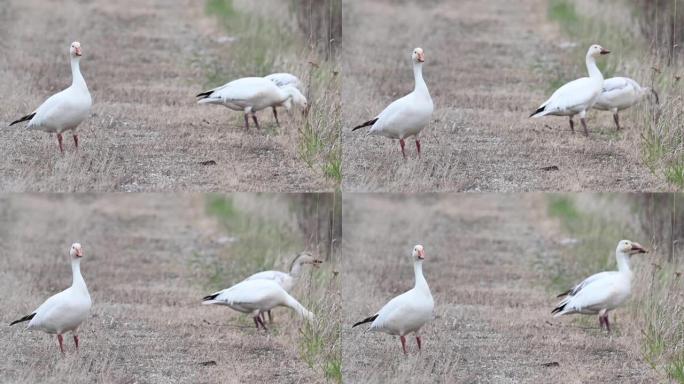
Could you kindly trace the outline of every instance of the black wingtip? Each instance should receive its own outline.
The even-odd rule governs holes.
[[[352,127],[352,131],[368,126],[371,126],[377,122],[378,118],[377,118],[370,120],[359,125],[353,128]]]
[[[563,303],[565,304],[560,305],[553,309],[551,313],[554,314],[561,312],[565,307],[567,304],[568,303]]]
[[[352,327],[353,328],[359,325],[370,322],[374,321],[378,316],[377,314],[372,316],[371,316],[354,324]]]
[[[202,300],[202,301],[206,301],[215,299],[219,294],[220,293],[216,293],[216,294],[205,296]]]
[[[34,111],[34,113],[24,116],[21,118],[10,123],[9,126],[11,126],[19,123],[25,121],[30,120],[34,117],[36,113]]]
[[[35,317],[36,313],[32,313],[32,314],[25,316],[20,319],[14,321],[9,324],[11,326],[16,324],[19,323],[31,320],[32,319]]]
[[[528,117],[532,117],[537,114],[544,111],[545,110],[545,106],[541,106],[543,107],[539,107],[536,111],[529,115],[531,116]]]
[[[205,91],[207,92],[203,92],[196,95],[195,97],[202,98],[206,98],[214,92],[212,91]]]

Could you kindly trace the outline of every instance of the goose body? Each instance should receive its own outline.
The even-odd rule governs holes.
[[[399,140],[403,156],[406,157],[404,147],[406,138],[414,137],[418,154],[420,154],[420,143],[419,134],[429,123],[433,112],[434,106],[427,87],[422,75],[422,65],[424,61],[424,54],[422,48],[416,48],[412,55],[415,87],[413,91],[405,96],[393,102],[373,119],[354,127],[352,131],[369,126],[368,135],[377,135]]]
[[[229,288],[219,291],[207,296],[203,300],[203,304],[225,305],[232,309],[242,313],[251,314],[258,329],[261,325],[265,331],[266,327],[259,315],[278,306],[285,306],[294,310],[299,316],[309,320],[313,320],[314,315],[300,304],[298,301],[291,296],[276,282],[272,280],[256,279],[258,280],[251,280],[243,281]]]
[[[249,127],[248,115],[251,115],[256,126],[259,127],[258,121],[256,117],[256,112],[270,107],[283,106],[289,110],[292,102],[298,103],[307,103],[304,97],[295,87],[287,85],[283,87],[279,87],[273,82],[262,77],[247,77],[232,81],[220,87],[198,94],[198,104],[215,104],[222,105],[232,110],[244,112],[245,122],[246,129]]]
[[[382,332],[400,336],[403,352],[407,353],[405,336],[410,333],[415,333],[418,348],[421,349],[421,339],[418,332],[426,323],[432,319],[434,307],[434,302],[428,285],[422,273],[422,263],[425,254],[422,245],[416,245],[413,250],[415,283],[414,288],[392,299],[374,315],[356,323],[352,327],[371,322],[369,330]]]
[[[566,296],[553,310],[554,317],[570,314],[598,314],[601,328],[605,325],[606,329],[610,332],[610,325],[608,319],[608,312],[624,304],[631,295],[631,285],[632,273],[629,266],[629,257],[634,254],[647,252],[640,244],[627,240],[623,240],[618,243],[616,250],[616,258],[618,266],[618,270],[597,273],[587,278],[571,289],[559,295],[558,297]]]
[[[78,148],[78,135],[75,130],[85,119],[89,117],[92,104],[92,99],[80,70],[79,64],[82,53],[80,43],[74,41],[70,48],[70,52],[72,76],[72,83],[70,87],[50,97],[33,112],[11,123],[10,126],[28,120],[27,128],[31,130],[41,130],[50,133],[56,133],[60,150],[63,153],[63,132],[72,131],[75,145]]]
[[[615,77],[604,80],[602,91],[592,108],[612,112],[617,130],[620,129],[618,112],[631,107],[643,99],[648,93],[653,92],[657,99],[657,94],[647,87],[641,87],[635,80],[624,77]]]
[[[77,349],[79,343],[77,331],[79,327],[88,316],[92,303],[87,287],[80,271],[80,259],[83,255],[81,245],[75,242],[71,249],[73,282],[71,287],[49,298],[29,315],[10,323],[13,325],[28,320],[27,330],[39,330],[51,334],[56,334],[59,342],[60,349],[63,353],[63,333],[73,332],[74,341]]]
[[[577,79],[565,84],[553,93],[551,97],[529,116],[532,117],[540,117],[548,115],[561,116],[569,116],[569,121],[572,133],[574,130],[574,126],[573,117],[579,113],[580,119],[583,126],[585,135],[588,136],[588,131],[585,120],[587,111],[592,107],[600,95],[602,90],[604,78],[596,64],[595,58],[600,55],[604,55],[611,52],[598,45],[592,45],[587,52],[585,59],[589,77]]]

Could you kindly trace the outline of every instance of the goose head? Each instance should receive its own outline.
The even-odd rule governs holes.
[[[421,261],[425,259],[425,254],[424,247],[421,245],[415,245],[413,249],[412,254],[412,258],[416,261]]]
[[[422,63],[426,60],[425,59],[424,53],[422,48],[415,48],[412,54],[412,59],[414,63]]]
[[[73,42],[70,47],[70,55],[72,58],[76,58],[82,56],[81,44],[78,42]]]
[[[81,244],[79,243],[73,243],[70,249],[70,255],[73,261],[80,258],[83,257],[83,253]]]
[[[307,98],[295,87],[291,85],[286,85],[280,89],[286,94],[288,98],[283,104],[283,105],[288,111],[292,108],[292,104],[296,105],[306,112],[308,108]]]
[[[304,265],[309,264],[317,268],[319,267],[319,266],[322,262],[323,261],[313,256],[311,253],[304,251],[305,252],[300,252],[295,259],[292,264],[292,268],[296,265]]]
[[[594,45],[591,45],[587,53],[588,58],[589,56],[595,58],[600,56],[601,55],[605,55],[610,53],[610,51],[597,44],[592,44]]]
[[[618,244],[616,252],[631,256],[636,254],[647,253],[647,250],[643,246],[638,243],[627,240],[621,240]]]

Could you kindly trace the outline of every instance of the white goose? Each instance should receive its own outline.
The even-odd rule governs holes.
[[[265,330],[267,330],[263,321],[260,316],[261,313],[268,311],[278,306],[285,306],[291,308],[300,316],[310,321],[314,319],[314,315],[300,304],[298,301],[291,296],[276,282],[272,280],[251,280],[247,281],[243,281],[229,288],[214,293],[203,298],[203,304],[208,304],[225,305],[239,312],[251,314],[258,330],[260,326]]]
[[[610,333],[610,324],[608,318],[608,312],[620,306],[629,298],[631,291],[631,282],[632,274],[629,264],[629,259],[631,255],[648,252],[640,244],[627,240],[621,240],[616,249],[616,256],[618,271],[600,272],[589,277],[573,288],[557,296],[560,297],[567,296],[553,310],[554,317],[569,314],[598,314],[601,329],[604,325]]]
[[[269,75],[265,76],[265,78],[271,81],[279,87],[282,88],[288,86],[296,87],[299,92],[303,91],[301,82],[298,77],[292,74],[288,73],[274,73]],[[294,103],[303,108],[306,112],[307,102],[305,97],[300,93],[299,95],[295,95],[293,98]],[[272,107],[273,114],[277,124],[279,124],[278,121],[276,105]]]
[[[230,109],[244,112],[245,128],[249,129],[249,115],[251,115],[256,127],[259,128],[256,112],[269,107],[282,106],[290,110],[293,102],[302,108],[306,108],[307,104],[306,98],[293,86],[278,87],[275,83],[262,77],[247,77],[232,81],[220,87],[198,94],[198,104],[217,104],[222,105]],[[276,122],[278,123],[276,114]]]
[[[70,47],[70,54],[72,77],[72,83],[70,87],[50,97],[32,113],[12,122],[9,126],[25,121],[29,121],[27,128],[33,130],[42,130],[49,133],[56,133],[60,150],[64,152],[62,134],[66,131],[72,131],[74,143],[78,149],[78,136],[76,129],[90,114],[92,99],[80,70],[79,62],[82,54],[80,42],[73,42]]]
[[[603,84],[603,88],[601,93],[593,107],[598,110],[611,111],[616,125],[616,129],[620,131],[619,117],[617,112],[631,107],[636,104],[649,93],[653,93],[657,105],[659,102],[658,94],[649,87],[641,87],[635,80],[624,77],[614,77],[605,80]]]
[[[303,266],[309,264],[317,268],[322,261],[314,257],[308,252],[300,252],[291,264],[290,271],[289,273],[272,270],[260,272],[254,274],[246,278],[244,281],[255,280],[272,280],[279,284],[285,291],[289,293],[298,281],[302,271]],[[269,322],[272,322],[271,310],[268,310]]]
[[[49,334],[56,334],[59,344],[60,351],[64,354],[63,339],[63,333],[72,332],[75,345],[78,350],[79,345],[78,328],[88,315],[92,304],[88,290],[80,271],[80,260],[83,256],[82,246],[78,243],[73,243],[70,250],[73,279],[71,287],[51,297],[30,314],[10,323],[10,326],[22,322],[31,320],[26,329],[33,330],[41,330]]]
[[[354,127],[352,131],[368,126],[372,126],[367,134],[384,136],[393,139],[399,139],[403,157],[406,158],[404,149],[405,143],[404,139],[414,136],[418,155],[420,155],[420,144],[419,133],[429,124],[433,111],[433,103],[422,75],[422,65],[425,60],[424,53],[421,48],[416,48],[412,54],[413,68],[415,84],[414,90],[407,95],[393,102],[373,119]]]
[[[585,120],[587,111],[592,107],[600,95],[602,90],[604,78],[597,66],[595,60],[597,56],[611,53],[599,45],[594,44],[588,49],[585,59],[589,77],[580,78],[567,83],[554,92],[551,97],[529,116],[532,117],[539,117],[547,115],[564,116],[569,116],[569,123],[572,131],[574,134],[574,125],[573,118],[576,114],[580,114],[580,120],[584,130],[585,136],[588,136],[588,131]]]
[[[422,262],[426,256],[422,245],[416,245],[413,249],[412,256],[414,263],[415,285],[412,289],[394,298],[381,308],[376,314],[354,324],[352,328],[365,323],[372,322],[369,330],[385,332],[391,335],[399,335],[404,353],[407,354],[405,335],[414,332],[418,346],[421,350],[421,339],[419,335],[420,328],[433,318],[434,302],[427,282],[422,273]]]

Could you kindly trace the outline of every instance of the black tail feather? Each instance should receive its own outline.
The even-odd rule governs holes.
[[[363,127],[370,126],[372,126],[378,119],[379,118],[375,118],[371,120],[370,120],[359,125],[351,129],[354,131]]]
[[[201,99],[208,98],[213,92],[213,90],[211,90],[209,91],[203,92],[196,95],[196,97],[203,98]]]
[[[25,316],[20,319],[14,321],[10,323],[10,327],[11,326],[15,324],[31,320],[32,319],[35,317],[36,313],[32,313],[32,314]]]
[[[34,111],[34,113],[24,116],[21,118],[9,124],[9,126],[15,125],[15,124],[26,121],[30,120],[34,117],[36,113]]]
[[[559,298],[569,295],[573,290],[574,289],[570,289],[557,295],[556,297]]]
[[[216,294],[206,296],[201,300],[205,301],[212,300],[216,298],[219,294],[220,293],[216,293]]]
[[[378,316],[378,314],[371,316],[359,322],[355,323],[352,327],[352,328],[362,324],[374,321]]]
[[[560,312],[566,307],[567,303],[564,303],[560,305],[553,309],[551,313],[554,314]]]
[[[540,106],[542,107],[539,107],[536,111],[532,113],[529,117],[531,117],[539,113],[544,111],[545,110],[545,106]]]

